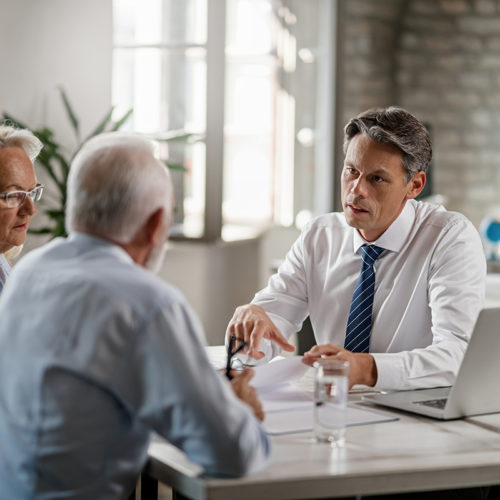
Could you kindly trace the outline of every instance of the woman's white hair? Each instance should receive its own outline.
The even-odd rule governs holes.
[[[164,224],[169,225],[172,217],[172,187],[167,167],[155,157],[155,143],[137,135],[111,132],[94,137],[85,144],[75,157],[71,165],[68,181],[66,216],[66,228],[68,232],[81,231],[121,243],[128,243],[153,212],[159,208],[164,208],[165,212]]]
[[[27,155],[33,163],[43,147],[42,142],[30,131],[26,129],[19,129],[9,125],[0,125],[0,148],[7,147],[20,147]]]

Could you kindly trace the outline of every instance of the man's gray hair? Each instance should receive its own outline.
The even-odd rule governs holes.
[[[406,183],[419,171],[426,172],[432,157],[432,149],[430,136],[426,128],[420,121],[407,111],[400,107],[392,106],[385,108],[376,108],[365,111],[349,121],[344,130],[344,152],[345,154],[352,138],[359,133],[363,133],[376,142],[392,145],[401,151],[403,167],[406,172]]]
[[[24,151],[33,163],[43,147],[42,143],[30,130],[17,128],[9,125],[3,124],[0,127],[0,148],[9,147],[19,147]]]
[[[168,171],[165,165],[155,157],[155,144],[151,141],[136,135],[112,132],[97,136],[85,143],[72,162],[68,179],[68,186],[66,216],[66,227],[68,232],[80,231],[120,243],[128,243],[155,210],[162,207],[165,211],[164,224],[170,225],[173,199],[172,187]]]

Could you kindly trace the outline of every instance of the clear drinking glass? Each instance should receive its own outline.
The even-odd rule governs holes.
[[[344,446],[346,421],[348,386],[348,377],[349,363],[345,361],[324,359],[320,359],[313,364],[315,369],[314,390],[314,431],[315,437],[318,442],[328,442],[333,446],[340,447]]]

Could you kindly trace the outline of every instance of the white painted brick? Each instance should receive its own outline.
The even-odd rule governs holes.
[[[489,136],[486,134],[479,131],[470,131],[464,135],[463,139],[463,143],[468,147],[476,148],[480,148],[486,146],[489,142]]]
[[[466,72],[459,75],[458,78],[459,83],[463,86],[469,88],[481,90],[487,90],[491,88],[491,81],[490,74],[486,73]]]
[[[457,165],[474,165],[477,160],[477,154],[469,148],[454,148],[452,149],[436,152],[436,158],[439,158],[439,160],[442,165],[450,166],[455,169]]]
[[[500,107],[500,90],[498,91],[489,91],[485,97],[485,103],[488,105],[495,107]]]
[[[467,186],[467,189],[465,193],[465,199],[474,202],[478,202],[491,201],[496,199],[498,191],[495,186],[490,184],[484,184],[480,186]]]
[[[492,0],[475,0],[473,5],[475,10],[479,13],[488,15],[493,14],[496,12],[496,6],[494,1]]]
[[[485,54],[478,60],[478,64],[481,68],[488,69],[500,69],[500,54],[496,54],[492,55]]]
[[[461,34],[455,37],[456,47],[457,49],[462,50],[468,52],[477,52],[483,50],[484,46],[483,37],[478,35],[473,35]]]
[[[403,24],[405,29],[431,33],[437,32],[439,33],[446,32],[452,34],[456,32],[456,21],[452,16],[444,17],[438,17],[434,18],[429,16],[427,17],[410,17],[406,18]]]
[[[444,103],[457,109],[472,108],[477,107],[481,102],[481,98],[477,93],[470,91],[456,91],[452,90],[444,93],[443,98]]]
[[[456,41],[454,37],[436,34],[432,34],[419,41],[421,50],[427,50],[432,53],[437,51],[442,52],[448,52],[454,49],[456,44]]]
[[[461,140],[459,132],[455,130],[445,129],[436,130],[433,137],[435,147],[448,147],[459,146]]]
[[[483,166],[477,165],[472,168],[465,168],[460,176],[463,182],[467,183],[467,185],[474,186],[482,186],[485,184],[493,184],[495,180],[492,169],[488,166]]]
[[[473,126],[481,128],[487,128],[491,127],[492,123],[492,118],[490,112],[483,110],[476,110],[471,112],[469,116],[470,121]]]
[[[455,74],[445,72],[441,69],[433,67],[435,68],[427,68],[423,71],[418,71],[416,75],[416,81],[418,85],[423,87],[438,90],[443,89],[448,92],[451,89],[458,89],[458,84],[457,79]]]
[[[492,168],[491,172],[492,176],[500,175],[500,169],[497,167],[500,166],[500,150],[496,149],[490,147],[489,149],[484,149],[478,152],[477,155],[478,161],[480,165],[484,165]]]
[[[440,95],[436,92],[431,92],[427,89],[418,88],[407,88],[400,91],[400,96],[405,105],[411,108],[427,107],[431,107],[435,109],[440,103]]]
[[[452,110],[447,109],[442,105],[432,111],[433,113],[432,122],[430,123],[434,123],[437,125],[435,126],[455,127],[458,121],[457,114]]]
[[[441,11],[446,14],[464,14],[470,11],[469,3],[464,0],[439,0],[439,6]]]
[[[436,66],[442,70],[451,71],[462,71],[467,61],[466,57],[460,53],[454,53],[450,55],[437,55],[434,59]]]
[[[438,3],[434,0],[418,0],[410,2],[410,12],[420,14],[439,14],[439,7]]]
[[[396,81],[398,85],[403,86],[410,85],[413,83],[414,79],[414,75],[412,71],[404,70],[399,70],[396,75]]]
[[[399,52],[396,56],[396,58],[400,68],[409,69],[422,68],[427,66],[429,62],[429,58],[428,54],[419,52],[405,52],[403,53]]]
[[[495,35],[488,37],[485,42],[486,48],[489,50],[495,51],[499,51],[500,49],[500,36],[493,36]]]
[[[402,48],[407,49],[415,49],[419,48],[420,38],[414,33],[408,32],[401,34],[401,41],[400,39],[401,46]]]
[[[465,16],[463,17],[457,18],[457,24],[458,28],[466,32],[470,32],[479,34],[484,35],[490,34],[495,35],[500,32],[500,18],[496,16],[494,17],[472,16]]]

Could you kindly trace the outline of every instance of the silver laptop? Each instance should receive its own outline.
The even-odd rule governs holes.
[[[442,388],[392,392],[364,396],[363,400],[382,405],[445,420],[475,415],[500,412],[500,392],[498,388],[500,380],[500,308],[482,309],[479,315],[475,328],[453,386]]]

